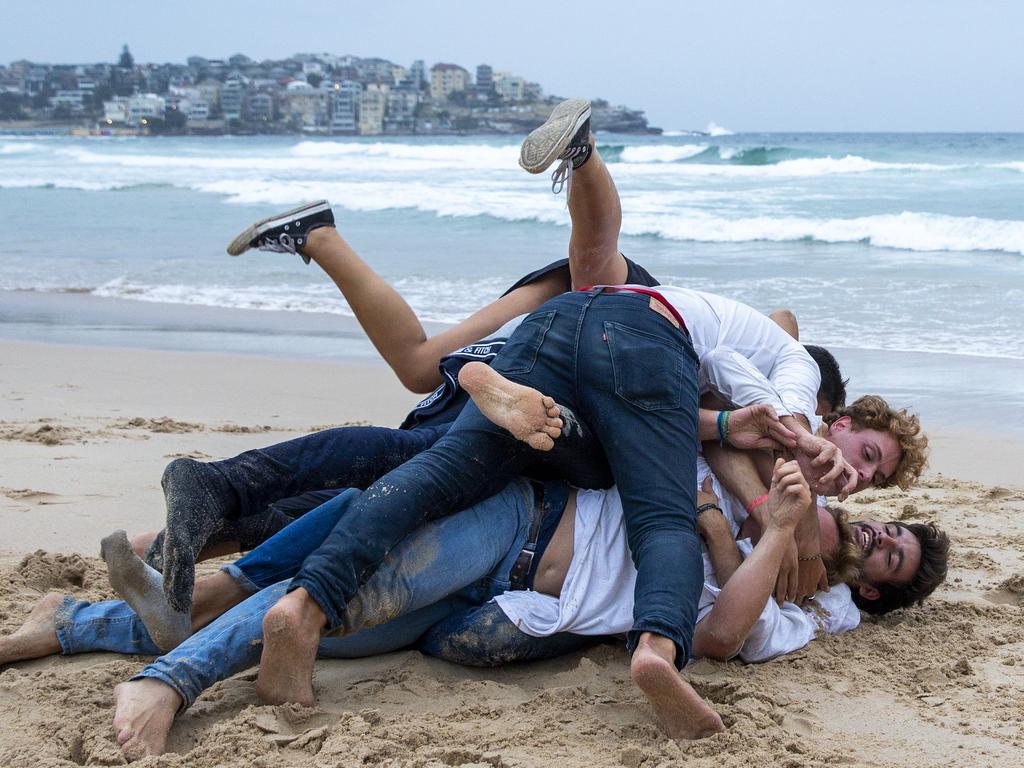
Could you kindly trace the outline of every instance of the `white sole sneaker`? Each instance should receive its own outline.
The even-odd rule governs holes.
[[[256,238],[272,229],[288,224],[297,217],[308,216],[332,210],[328,200],[319,200],[304,204],[286,212],[280,213],[256,222],[248,227],[233,239],[227,247],[227,253],[233,256],[238,256],[251,248],[253,242]]]
[[[530,133],[522,144],[519,165],[527,171],[535,174],[543,172],[556,160],[591,114],[591,102],[585,99],[569,99],[556,106],[545,123]]]

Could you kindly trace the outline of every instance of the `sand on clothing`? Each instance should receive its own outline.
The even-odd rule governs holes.
[[[686,674],[723,716],[729,731],[701,742],[681,745],[664,738],[628,675],[628,657],[617,643],[550,661],[486,671],[463,668],[407,651],[356,661],[319,661],[316,670],[317,709],[262,706],[254,693],[254,669],[215,685],[173,726],[166,756],[144,762],[152,766],[627,766],[756,766],[763,765],[1020,766],[1024,742],[1024,492],[1015,476],[986,474],[984,443],[954,434],[939,435],[935,472],[909,495],[892,490],[867,490],[846,504],[853,518],[937,519],[954,538],[950,580],[927,605],[865,622],[852,634],[819,640],[787,658],[760,665],[697,662]],[[13,632],[40,596],[52,590],[91,600],[111,597],[103,564],[97,557],[99,538],[118,526],[137,532],[159,527],[163,513],[159,477],[165,462],[178,455],[217,459],[330,424],[365,422],[395,425],[417,397],[402,390],[383,366],[0,342],[0,565],[0,630]],[[100,653],[16,663],[0,672],[0,766],[113,765],[122,761],[111,728],[113,686],[140,670],[147,659]],[[1020,445],[999,445],[1000,461],[1024,459]]]

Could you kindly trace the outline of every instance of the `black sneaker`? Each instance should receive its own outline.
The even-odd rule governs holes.
[[[319,200],[261,220],[251,225],[238,235],[227,247],[227,252],[233,256],[237,256],[252,248],[265,251],[298,254],[307,265],[311,259],[302,250],[311,231],[320,227],[334,227],[335,223],[330,204],[325,200]]]
[[[553,191],[557,194],[568,179],[572,170],[581,167],[594,151],[589,141],[591,105],[588,99],[570,99],[557,105],[546,122],[529,134],[522,144],[519,164],[530,173],[542,173],[556,160],[562,161],[552,175]]]

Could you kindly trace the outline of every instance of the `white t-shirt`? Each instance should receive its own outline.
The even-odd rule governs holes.
[[[820,373],[818,366],[802,345],[766,316],[745,304],[716,295],[672,286],[658,286],[653,289],[672,305],[684,320],[695,351],[700,361],[702,391],[717,390],[739,406],[761,403],[771,403],[779,415],[803,414],[809,418],[816,412]],[[767,391],[755,386],[746,388],[741,385],[752,382],[743,361],[766,377],[771,386]],[[719,371],[725,366],[732,383],[711,380],[714,371],[704,369],[712,362],[717,363]]]
[[[582,491],[578,492],[574,536],[574,553],[559,598],[532,591],[511,591],[498,596],[494,599],[509,618],[523,633],[542,638],[562,631],[592,636],[628,632],[633,624],[633,597],[636,575],[627,542],[621,501],[615,487],[605,491]],[[740,651],[740,656],[748,661],[759,661],[803,647],[819,631],[834,634],[855,628],[861,618],[847,588],[840,584],[828,593],[821,593],[805,608],[789,603],[779,607],[773,599],[769,600]],[[704,587],[698,606],[698,622],[706,616],[720,591],[709,558],[704,553]],[[748,539],[738,543],[745,558],[752,549]],[[721,499],[724,490],[713,480],[716,492]],[[737,531],[739,526],[726,514]],[[708,472],[704,464],[699,474]]]

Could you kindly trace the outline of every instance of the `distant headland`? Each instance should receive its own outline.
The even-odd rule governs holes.
[[[116,63],[50,64],[20,60],[0,67],[0,131],[41,131],[95,135],[129,135],[312,134],[366,136],[524,133],[539,124],[561,97],[545,94],[540,84],[482,63],[472,72],[454,63],[436,63],[428,69],[422,59],[406,67],[384,59],[328,54],[296,54],[286,59],[256,61],[241,53],[222,60],[191,56],[185,63],[138,64],[125,44]],[[649,125],[643,111],[593,99],[595,123],[603,130],[625,133],[662,133]]]

